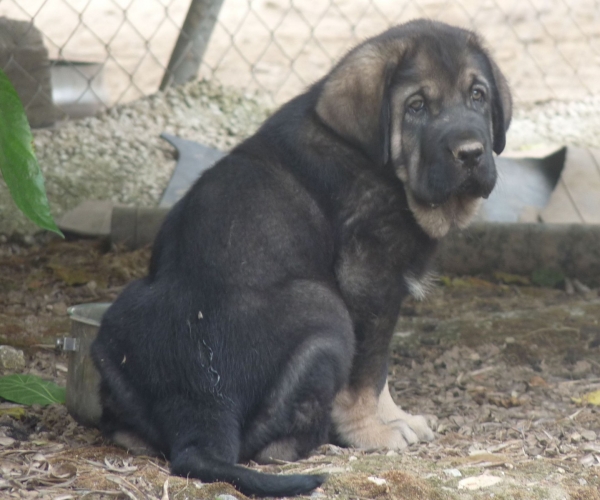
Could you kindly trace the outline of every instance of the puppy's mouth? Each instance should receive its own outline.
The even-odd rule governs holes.
[[[412,192],[415,201],[424,208],[435,209],[442,207],[453,200],[465,200],[482,198],[487,199],[490,195],[495,185],[496,176],[494,171],[493,175],[488,175],[485,179],[478,178],[477,174],[472,174],[458,181],[456,185],[444,190],[428,189],[427,190],[417,189]]]
[[[488,199],[495,185],[495,174],[491,180],[481,181],[470,175],[458,188],[455,193],[459,196],[474,198],[479,198]]]

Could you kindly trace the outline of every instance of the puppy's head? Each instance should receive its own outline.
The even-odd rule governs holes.
[[[465,227],[474,214],[481,199],[488,197],[496,182],[496,170],[492,152],[500,153],[505,147],[505,134],[510,122],[512,105],[507,82],[474,33],[441,23],[421,20],[393,28],[359,46],[348,54],[324,80],[316,111],[321,120],[344,140],[361,149],[379,169],[391,169],[404,184],[409,205],[417,221],[431,237],[440,238],[453,226]]]

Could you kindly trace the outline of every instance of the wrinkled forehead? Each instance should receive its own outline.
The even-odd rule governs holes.
[[[415,40],[403,59],[395,76],[396,81],[404,84],[422,87],[433,97],[450,95],[465,88],[469,87],[476,81],[489,85],[490,73],[485,54],[469,37],[448,37],[444,39],[431,38]]]

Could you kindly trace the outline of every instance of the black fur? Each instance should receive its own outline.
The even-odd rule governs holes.
[[[260,474],[235,464],[240,461],[275,455],[291,460],[303,457],[328,439],[332,401],[341,387],[381,387],[390,340],[402,298],[409,291],[405,276],[421,277],[437,244],[417,223],[409,208],[404,184],[397,176],[389,150],[390,122],[404,118],[393,115],[389,88],[411,64],[408,56],[386,65],[382,100],[372,112],[377,130],[364,132],[372,143],[366,146],[325,123],[316,111],[327,77],[277,111],[259,131],[203,175],[171,211],[155,241],[148,276],[129,285],[105,315],[91,354],[101,374],[102,430],[110,438],[124,432],[140,438],[171,461],[172,473],[208,481],[228,481],[245,494],[283,496],[309,492],[323,482],[322,476],[284,476]],[[443,44],[463,35],[461,30],[421,21],[395,29],[369,43],[377,44],[383,39],[427,36]]]

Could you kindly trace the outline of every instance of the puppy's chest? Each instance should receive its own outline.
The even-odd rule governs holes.
[[[392,296],[399,301],[408,293],[419,299],[424,298],[431,286],[432,280],[427,268],[436,244],[427,238],[422,238],[418,231],[400,217],[394,217],[386,214],[381,218],[373,217],[345,228],[341,238],[342,243],[338,248],[335,271],[340,288],[345,296],[354,300],[365,300],[369,302],[385,301]]]

